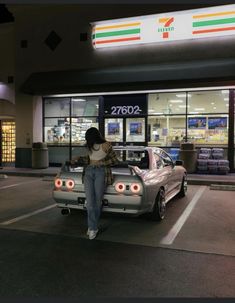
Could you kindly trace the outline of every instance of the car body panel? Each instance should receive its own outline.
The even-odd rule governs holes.
[[[112,168],[114,179],[113,185],[107,186],[104,194],[102,212],[124,213],[138,215],[153,211],[154,205],[160,188],[163,188],[165,193],[165,203],[169,201],[180,192],[183,179],[187,180],[187,172],[183,166],[176,166],[168,154],[160,148],[142,147],[131,146],[123,147],[118,146],[115,150],[120,161],[119,165]],[[53,190],[53,197],[56,202],[58,207],[63,208],[86,210],[86,206],[84,186],[82,183],[82,167],[72,167],[69,165],[64,165],[54,180],[61,180],[61,185],[59,188],[55,186]],[[70,190],[66,185],[69,179],[74,182],[74,187]],[[119,184],[123,184],[123,188],[121,192],[117,191]]]

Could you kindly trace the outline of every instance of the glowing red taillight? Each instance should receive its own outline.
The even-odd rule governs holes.
[[[120,192],[124,192],[125,189],[125,185],[124,184],[119,182],[120,183],[116,183],[115,185],[115,189],[116,191],[122,193]]]
[[[58,178],[56,180],[55,178],[54,184],[57,189],[61,188],[62,186],[62,180]]]
[[[132,184],[131,184],[130,188],[132,192],[136,194],[137,193],[140,191],[140,185],[138,183],[134,183]]]
[[[72,180],[70,179],[66,181],[66,185],[67,189],[71,190],[72,189],[74,188],[75,184],[76,183]]]

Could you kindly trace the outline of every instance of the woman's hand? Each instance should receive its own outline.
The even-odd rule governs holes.
[[[79,159],[80,158],[78,155],[77,157],[70,160],[70,164],[72,165],[76,164],[76,163]]]

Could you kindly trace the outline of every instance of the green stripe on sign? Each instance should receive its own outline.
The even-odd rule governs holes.
[[[106,32],[100,33],[96,33],[95,37],[98,38],[108,37],[113,36],[125,35],[132,34],[136,34],[140,33],[140,29],[139,28],[137,29],[126,30],[118,31]]]
[[[212,25],[225,24],[235,23],[235,18],[225,18],[227,19],[223,19],[213,20],[205,21],[193,22],[193,27],[208,26]]]

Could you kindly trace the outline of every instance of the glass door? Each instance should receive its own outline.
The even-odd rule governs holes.
[[[106,140],[112,142],[117,144],[115,145],[146,145],[146,118],[144,117],[126,118],[105,118],[105,132],[104,132]]]
[[[146,130],[145,123],[146,119],[143,117],[136,117],[134,118],[127,118],[125,119],[126,129],[126,140],[127,144],[131,144],[136,143],[134,144],[140,143],[138,144],[143,145],[146,141]]]
[[[16,145],[15,140],[15,121],[2,121],[1,124],[1,138],[2,136],[1,145],[1,152],[2,156],[1,162],[3,166],[13,166],[15,162],[15,149]]]
[[[105,118],[105,137],[107,141],[111,142],[115,142],[122,145],[124,141],[124,137],[123,122],[123,118]]]

